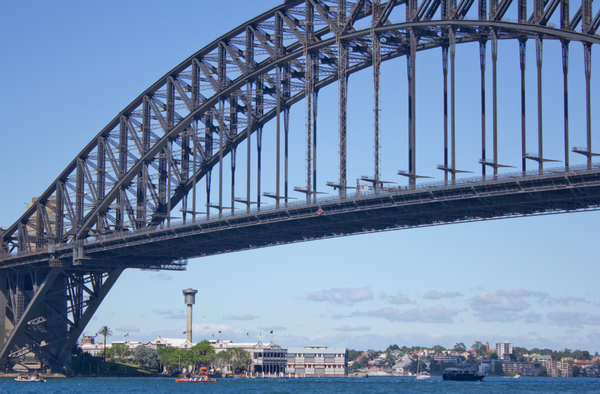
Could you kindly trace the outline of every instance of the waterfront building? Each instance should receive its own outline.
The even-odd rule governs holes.
[[[585,370],[585,376],[590,377],[598,377],[599,375],[599,370],[595,362],[591,360],[578,360],[573,364],[580,368],[581,372],[580,371],[581,375]]]
[[[102,356],[104,351],[104,347],[103,343],[97,343],[93,342],[82,343],[79,348],[83,351],[82,352],[91,354],[93,357],[97,357]],[[107,345],[108,349],[109,345]]]
[[[504,373],[513,373],[518,374],[522,376],[538,376],[541,368],[534,366],[537,364],[534,362],[503,362],[502,364]]]
[[[497,354],[499,359],[508,359],[509,355],[513,353],[513,345],[512,343],[508,343],[508,341],[503,342],[505,343],[497,343],[496,346],[496,352]]]
[[[84,353],[88,353],[95,357],[99,357],[103,355],[104,351],[104,347],[103,343],[97,343],[94,341],[94,337],[86,337],[84,336],[79,347]],[[129,350],[133,352],[137,346],[143,345],[138,341],[131,342],[129,341],[114,341],[106,345],[107,350],[108,349],[115,345],[122,344],[127,346]]]
[[[490,373],[490,363],[481,363],[480,365],[479,363],[478,370],[479,374],[485,375],[489,375]]]
[[[95,336],[89,336],[83,335],[81,341],[81,345],[88,344],[94,344],[95,342]]]
[[[287,367],[284,373],[302,377],[339,377],[347,375],[348,367],[348,355],[347,348],[335,348],[323,346],[306,346],[304,347],[290,347],[287,351]]]
[[[134,352],[136,347],[142,345],[142,343],[138,341],[132,341],[134,342],[128,341],[112,341],[110,345],[110,347],[112,347],[116,345],[123,345],[127,346],[128,350],[132,352]]]
[[[285,373],[287,360],[287,349],[273,343],[272,341],[268,344],[263,344],[261,340],[257,343],[235,343],[231,341],[213,340],[208,341],[213,347],[217,354],[230,348],[239,348],[243,349],[249,353],[251,357],[253,365],[253,373],[258,374],[280,375]]]
[[[180,349],[191,349],[195,345],[186,339],[180,338],[163,338],[159,336],[152,341],[148,342],[145,346],[156,349],[160,347],[172,347]]]
[[[434,361],[438,362],[439,363],[449,363],[458,364],[463,359],[459,356],[453,355],[444,355],[440,356],[434,356]]]
[[[533,361],[541,364],[547,369],[548,376],[555,377],[567,377],[571,376],[570,366],[569,363],[569,359],[565,358],[561,360],[554,361],[550,355],[545,355],[533,354],[531,357]]]

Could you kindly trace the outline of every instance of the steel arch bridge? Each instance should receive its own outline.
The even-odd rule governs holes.
[[[2,231],[0,249],[0,365],[13,366],[33,354],[43,365],[62,366],[89,320],[125,268],[185,270],[187,258],[328,237],[484,219],[596,209],[600,206],[600,166],[593,163],[591,113],[591,49],[599,40],[600,13],[593,15],[592,0],[582,0],[573,16],[568,0],[535,0],[533,12],[528,12],[526,0],[478,0],[422,0],[356,0],[287,0],[282,4],[234,29],[187,58],[141,94],[96,135],[14,224]],[[418,184],[416,136],[416,58],[419,52],[441,49],[444,81],[444,141],[443,162],[444,182]],[[408,73],[407,144],[408,170],[398,172],[408,180],[407,186],[392,187],[381,179],[379,129],[380,63],[405,56]],[[455,135],[455,45],[470,42],[479,43],[481,78],[481,135],[481,175],[475,178],[457,178]],[[522,142],[518,172],[501,172],[508,165],[498,162],[497,41],[517,41],[520,53]],[[347,108],[349,75],[367,68],[373,69],[373,174],[361,178],[372,187],[352,189],[347,180]],[[564,168],[548,168],[542,123],[542,62],[544,40],[558,40],[562,45],[564,82]],[[335,197],[320,198],[317,180],[317,109],[320,89],[335,83],[338,90],[339,179],[326,183],[335,190]],[[571,42],[583,43],[584,56],[587,147],[569,149],[568,84],[569,49]],[[304,185],[293,189],[305,198],[299,202],[290,202],[288,155],[291,107],[297,104],[305,107],[305,145],[302,163],[292,165],[304,168]],[[526,45],[531,39],[536,45],[538,116],[538,153],[526,153],[525,84]],[[275,124],[273,136],[276,162],[274,194],[262,191],[261,164],[264,125],[271,121]],[[492,130],[486,130],[486,56],[488,43],[492,54]],[[243,197],[236,197],[237,149],[245,150],[245,177]],[[568,162],[572,153],[584,155],[587,164],[575,167]],[[224,186],[224,159],[230,157],[231,185]],[[393,12],[406,14],[403,23],[391,23]],[[172,222],[172,211],[181,211],[183,222]],[[556,13],[561,26],[549,25]],[[513,22],[504,18],[510,13],[518,15]],[[535,163],[536,169],[527,169],[528,160]]]

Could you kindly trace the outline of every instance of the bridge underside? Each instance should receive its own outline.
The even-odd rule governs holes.
[[[358,193],[346,199],[332,198],[313,204],[291,204],[279,210],[265,210],[173,227],[156,229],[152,231],[107,237],[76,246],[57,248],[51,253],[40,253],[13,257],[4,261],[4,270],[18,270],[22,267],[36,265],[42,267],[54,266],[78,268],[86,270],[98,267],[176,269],[178,260],[283,244],[376,231],[393,230],[460,222],[596,209],[600,208],[600,168],[596,164],[592,170],[565,173],[560,172],[536,176],[517,177],[493,181],[465,182],[453,185],[424,187],[418,189],[392,188],[369,194]]]
[[[110,237],[69,248],[58,248],[54,251],[13,257],[4,261],[2,289],[6,289],[0,297],[0,302],[8,303],[7,316],[0,316],[5,323],[0,329],[10,333],[0,356],[0,362],[14,364],[23,361],[30,352],[50,365],[62,365],[85,326],[124,268],[185,269],[184,259],[338,236],[489,219],[596,209],[600,208],[600,166],[591,170],[473,182],[434,187],[386,189],[377,194],[359,194],[344,200],[335,198],[321,201],[317,204],[289,205],[286,209],[257,211],[253,213],[129,235]]]

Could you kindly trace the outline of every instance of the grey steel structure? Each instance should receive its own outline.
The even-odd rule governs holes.
[[[600,39],[596,32],[600,24],[600,14],[592,15],[592,0],[583,0],[573,16],[568,0],[536,0],[528,13],[526,0],[481,0],[474,7],[474,0],[418,0],[358,1],[290,0],[236,28],[189,57],[146,90],[101,130],[14,224],[0,235],[0,365],[14,365],[32,351],[44,365],[61,366],[97,308],[124,268],[185,270],[187,258],[320,238],[472,220],[591,209],[600,207],[600,168],[592,162],[591,93],[591,49]],[[379,69],[382,62],[406,56],[408,73],[408,170],[398,173],[408,178],[408,187],[386,188],[380,178],[379,127]],[[416,57],[420,52],[440,48],[443,62],[444,121],[443,183],[418,185],[417,159]],[[456,44],[478,42],[481,50],[481,178],[457,179],[455,120],[455,66]],[[372,66],[374,73],[374,174],[363,178],[373,184],[373,192],[350,192],[347,177],[347,104],[349,75]],[[497,61],[499,40],[515,40],[521,52],[522,161],[518,173],[502,174],[498,153]],[[549,169],[545,164],[542,113],[542,62],[544,40],[560,40],[563,52],[564,90],[564,169]],[[338,82],[339,132],[339,180],[327,183],[339,192],[335,198],[317,199],[317,113],[320,88]],[[569,46],[572,41],[583,44],[586,87],[586,147],[569,150],[568,85]],[[307,200],[292,204],[288,191],[290,107],[304,100],[306,107],[305,185],[296,188]],[[537,44],[538,153],[525,152],[525,47],[531,39]],[[262,192],[263,125],[275,121],[275,192]],[[492,47],[492,153],[488,152],[485,93],[486,44]],[[236,197],[236,151],[246,144],[246,188],[244,197]],[[231,196],[224,196],[225,157],[230,157]],[[574,168],[569,162],[571,151],[586,156],[586,165]],[[389,18],[394,10],[406,10],[405,22],[393,24]],[[560,28],[547,26],[555,11],[560,13]],[[519,15],[515,23],[503,20],[510,8]],[[174,208],[182,212],[182,223],[171,223]],[[353,26],[365,17],[371,27],[357,30]],[[273,199],[274,207],[261,206],[265,197]],[[537,163],[537,170],[527,171],[528,159]],[[245,206],[245,211],[235,211],[236,204]]]

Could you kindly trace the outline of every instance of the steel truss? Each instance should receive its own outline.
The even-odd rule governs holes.
[[[595,33],[600,25],[600,15],[592,15],[591,0],[585,0],[571,19],[567,0],[536,1],[533,13],[528,17],[525,0],[518,0],[518,22],[503,21],[512,0],[496,1],[479,1],[476,20],[465,19],[474,1],[434,0],[372,0],[290,0],[228,32],[184,61],[147,89],[101,130],[22,216],[0,236],[0,321],[10,323],[0,326],[0,365],[31,351],[51,365],[60,364],[123,268],[184,269],[181,257],[225,252],[235,247],[222,246],[219,251],[158,255],[147,253],[162,242],[148,244],[135,256],[110,252],[90,259],[87,245],[105,237],[130,240],[170,226],[175,207],[180,207],[182,224],[203,226],[208,219],[235,216],[235,203],[246,205],[246,213],[260,212],[261,197],[273,197],[284,218],[289,207],[288,180],[289,107],[306,98],[306,184],[294,190],[305,193],[307,202],[317,202],[317,114],[319,90],[333,83],[339,83],[339,180],[330,183],[343,201],[347,199],[347,103],[349,74],[374,66],[374,189],[381,192],[379,145],[379,69],[381,62],[407,55],[408,83],[408,170],[399,174],[409,177],[409,187],[416,188],[417,172],[416,59],[418,52],[441,47],[444,67],[444,164],[439,167],[453,183],[457,182],[455,131],[454,99],[455,95],[454,64],[457,43],[480,42],[481,54],[482,91],[482,176],[489,166],[497,178],[501,167],[497,142],[496,60],[498,40],[518,40],[523,54],[527,40],[536,40],[538,76],[538,153],[526,153],[524,59],[522,55],[522,171],[526,172],[526,159],[538,162],[538,172],[544,173],[543,138],[542,116],[542,49],[544,40],[561,40],[563,47],[565,118],[565,163],[569,171],[568,89],[567,80],[569,42],[583,42],[585,59],[587,146],[572,151],[586,156],[588,170],[592,166],[591,99],[591,49],[600,39]],[[276,145],[275,193],[262,193],[261,165],[263,126],[272,119],[276,119]],[[492,46],[493,102],[492,159],[486,156],[485,51],[488,40]],[[245,142],[247,151],[245,198],[236,198],[236,151]],[[226,203],[223,193],[224,159],[230,155],[231,197]],[[397,6],[406,8],[406,22],[394,24],[388,18]],[[560,3],[561,28],[548,27],[548,22]],[[321,232],[307,228],[304,239],[353,231]],[[255,168],[257,193],[254,202],[251,195],[251,168]],[[353,28],[364,17],[371,22],[366,30]],[[450,69],[450,108],[448,112],[447,77]],[[252,159],[252,134],[256,135],[256,157]],[[280,159],[282,117],[284,158]],[[213,173],[218,170],[218,185],[213,189]],[[218,193],[218,202],[210,201],[215,189]],[[282,234],[282,242],[298,241]],[[196,206],[199,198],[205,206]]]

